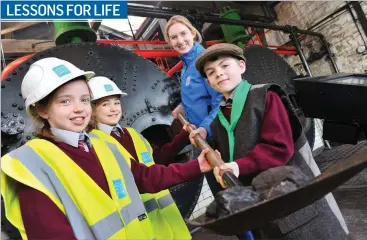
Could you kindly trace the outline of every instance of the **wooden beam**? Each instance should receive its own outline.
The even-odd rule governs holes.
[[[14,32],[15,31],[23,29],[40,23],[42,22],[16,22],[18,23],[13,23],[12,26],[1,30],[1,35]]]
[[[44,40],[24,40],[6,39],[2,39],[2,45],[4,53],[5,58],[8,57],[13,57],[22,56],[34,53],[40,52],[49,48],[51,48],[55,46],[55,45],[54,41]]]
[[[89,23],[91,28],[95,31],[97,31],[99,28],[102,22],[103,21],[93,21]]]

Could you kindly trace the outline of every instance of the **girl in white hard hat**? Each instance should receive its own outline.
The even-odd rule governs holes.
[[[92,93],[92,101],[95,107],[95,117],[98,129],[112,136],[122,144],[136,160],[142,159],[136,152],[134,145],[137,139],[133,138],[138,134],[133,128],[123,128],[119,125],[119,121],[122,119],[123,109],[121,102],[121,98],[128,95],[124,92],[122,92],[114,82],[108,78],[103,76],[97,76],[89,80],[88,83]],[[177,134],[171,142],[166,144],[161,147],[155,147],[153,150],[153,158],[155,163],[165,165],[169,163],[171,159],[175,157],[186,145],[190,144],[189,137],[189,133],[183,128],[179,134]]]
[[[6,217],[20,232],[22,239],[154,239],[155,237],[147,211],[138,192],[158,192],[171,186],[200,176],[200,173],[212,170],[205,158],[206,150],[197,159],[184,164],[172,164],[168,167],[157,165],[149,167],[130,160],[130,154],[119,146],[89,136],[88,131],[91,126],[92,110],[90,102],[90,92],[86,81],[93,76],[94,72],[84,72],[69,62],[52,57],[40,60],[31,65],[23,80],[21,90],[27,111],[39,125],[38,138],[29,141],[21,147],[5,155],[1,160],[1,192],[3,196]],[[165,198],[161,203],[168,205],[170,199]]]
[[[93,129],[92,133],[96,135],[103,140],[120,145],[130,153],[134,160],[143,164],[150,166],[156,163],[160,164],[164,164],[168,163],[170,158],[174,157],[188,142],[188,138],[189,134],[183,129],[184,134],[177,135],[172,142],[167,144],[161,148],[155,148],[153,151],[147,140],[135,130],[132,128],[123,128],[118,124],[122,117],[122,111],[121,98],[128,94],[122,92],[114,82],[106,77],[99,76],[91,78],[88,82],[92,95],[92,102],[95,107],[94,112],[94,116],[96,120],[99,131]],[[168,209],[164,209],[156,208],[156,210],[148,212],[155,235],[159,239],[186,239],[190,238],[190,233],[175,203],[172,203]],[[141,197],[145,205],[149,208],[149,202],[158,202],[163,195],[172,198],[169,191],[165,190],[156,194],[142,194]],[[173,176],[165,176],[170,179]]]

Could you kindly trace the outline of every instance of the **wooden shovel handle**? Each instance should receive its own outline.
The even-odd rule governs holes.
[[[224,164],[224,161],[219,157],[218,156],[212,147],[202,138],[200,134],[196,134],[193,138],[197,146],[202,150],[207,149],[209,150],[207,154],[206,155],[206,159],[207,159],[209,163],[213,168],[218,167]],[[237,186],[242,186],[241,182],[238,179],[233,173],[230,169],[227,169],[222,171],[222,177],[224,182],[228,187]],[[183,125],[186,126],[187,131],[190,133],[195,130],[187,120],[179,112],[178,117],[178,118]]]

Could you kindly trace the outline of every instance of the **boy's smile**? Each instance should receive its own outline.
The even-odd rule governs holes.
[[[208,83],[217,91],[223,94],[227,99],[231,94],[232,92],[242,80],[242,76],[241,75],[245,72],[246,68],[245,62],[243,60],[239,60],[231,56],[220,56],[217,60],[213,61],[208,61],[204,66],[204,70],[207,77]]]

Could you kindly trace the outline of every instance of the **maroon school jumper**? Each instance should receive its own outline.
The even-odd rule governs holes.
[[[164,145],[160,148],[157,147],[153,149],[153,158],[155,163],[165,165],[169,164],[170,160],[178,154],[184,147],[190,143],[189,138],[189,133],[182,129],[179,134],[177,134],[171,142]],[[113,136],[132,156],[132,157],[138,161],[138,159],[134,145],[131,137],[128,131],[123,127],[123,134],[119,128],[117,128],[120,134],[118,137],[114,131],[111,132],[111,136]]]
[[[28,239],[43,240],[57,239],[62,240],[76,239],[67,218],[53,202],[46,195],[39,191],[29,187],[20,184],[18,192],[22,217]],[[168,167],[161,165],[155,165],[149,168],[144,165],[132,160],[131,163],[131,170],[134,176],[135,181],[138,188],[141,193],[148,192],[152,193],[163,189],[167,189],[169,186],[193,179],[201,175],[199,165],[197,160],[192,160],[185,164],[172,164]],[[91,147],[90,152],[86,152],[82,149],[76,148],[65,143],[55,143],[58,147],[72,159],[82,169],[88,174],[105,193],[111,196],[106,178],[101,165],[97,158],[96,154]]]
[[[282,166],[286,164],[290,160],[294,153],[294,146],[292,132],[287,111],[279,96],[275,93],[271,91],[267,91],[267,96],[264,116],[262,121],[259,139],[259,143],[255,146],[253,150],[249,151],[244,157],[234,160],[239,165],[239,174],[244,175],[255,174],[273,167]],[[220,106],[224,115],[229,121],[231,112],[231,105],[227,104],[226,106]]]

